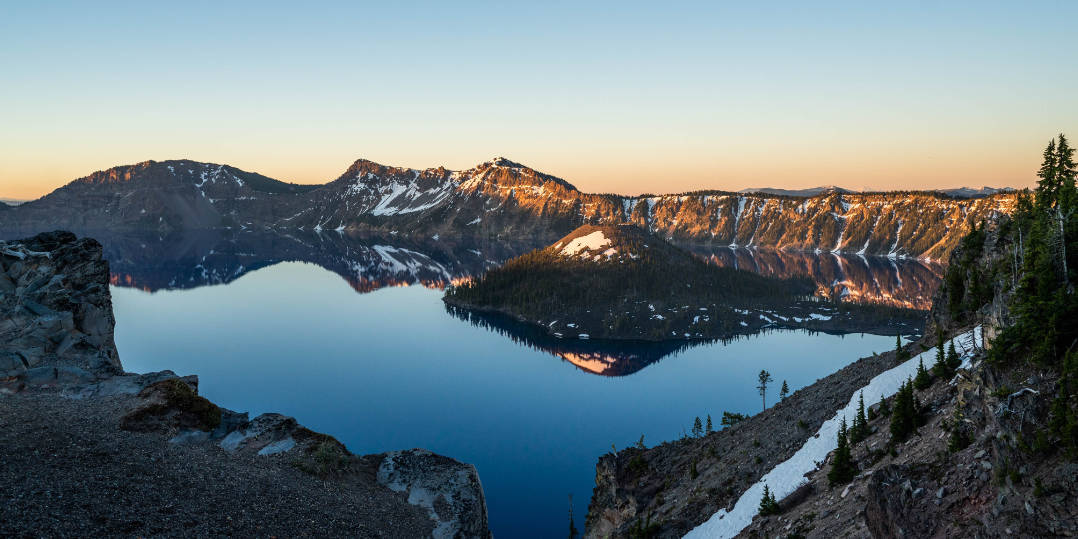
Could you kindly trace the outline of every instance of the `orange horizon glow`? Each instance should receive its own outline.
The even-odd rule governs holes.
[[[1046,135],[1013,145],[1000,144],[997,152],[980,145],[975,155],[957,155],[945,160],[926,151],[894,152],[894,148],[860,148],[847,153],[847,148],[792,147],[787,158],[767,162],[762,149],[745,148],[696,158],[672,151],[668,160],[645,159],[628,152],[620,159],[590,161],[579,156],[521,152],[535,154],[534,159],[503,152],[498,154],[569,182],[584,192],[627,195],[676,193],[699,190],[736,191],[749,188],[801,189],[833,185],[856,191],[926,190],[965,187],[1030,187],[1036,184],[1035,170]],[[470,158],[440,160],[405,154],[383,158],[367,154],[350,157],[321,158],[308,165],[282,156],[251,156],[238,152],[199,157],[194,155],[135,157],[133,152],[117,152],[111,160],[107,155],[60,162],[43,158],[40,162],[25,154],[16,162],[0,157],[0,197],[24,200],[36,199],[72,181],[96,171],[151,160],[187,159],[228,165],[290,183],[323,184],[338,178],[355,159],[363,158],[389,166],[422,169],[444,166],[452,170],[467,170],[495,156],[495,151]]]

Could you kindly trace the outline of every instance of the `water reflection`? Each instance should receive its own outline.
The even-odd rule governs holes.
[[[660,341],[584,339],[555,337],[537,325],[522,322],[503,314],[471,310],[446,304],[445,309],[447,313],[456,318],[505,337],[519,345],[557,357],[586,373],[610,377],[620,377],[634,374],[648,366],[697,346],[725,345],[760,334],[765,334],[775,331],[785,331],[797,326],[768,325],[762,328],[747,329],[724,338],[706,339],[669,339]],[[808,334],[827,334],[839,336],[854,333],[865,333],[864,328],[855,321],[835,325],[833,330],[800,329]],[[907,317],[894,325],[901,327],[899,332],[874,330],[867,333],[895,335],[921,332],[921,321],[919,317]],[[801,304],[792,308],[803,308]]]
[[[817,296],[845,301],[876,304],[922,310],[930,310],[933,296],[944,274],[945,266],[913,259],[900,259],[831,253],[787,252],[783,251],[701,246],[686,246],[716,265],[748,270],[768,276],[787,277],[807,274],[817,283]]]
[[[416,285],[440,289],[453,282],[470,278],[545,243],[541,240],[464,237],[418,238],[394,235],[380,236],[327,233],[293,233],[207,230],[160,235],[153,233],[123,234],[101,231],[83,232],[101,241],[111,265],[113,285],[147,290],[180,289],[228,283],[253,270],[286,261],[314,263],[343,277],[357,292],[364,293],[386,287]],[[942,278],[944,266],[915,260],[827,253],[810,253],[684,245],[690,250],[716,264],[779,277],[807,275],[817,283],[817,296],[838,300],[924,310],[930,309],[933,294]]]
[[[446,311],[454,317],[506,337],[520,345],[556,356],[588,373],[613,377],[630,375],[664,358],[696,345],[706,344],[714,341],[696,340],[631,341],[616,341],[569,339],[556,338],[533,324],[522,323],[504,315],[473,311],[445,304]]]
[[[285,234],[265,232],[191,231],[172,235],[89,233],[103,244],[105,257],[110,263],[112,285],[152,291],[167,289],[186,289],[228,283],[252,271],[282,262],[295,261],[315,264],[339,275],[360,294],[387,287],[416,285],[440,289],[457,280],[473,276],[537,246],[532,242],[489,241],[482,238],[414,238],[371,236],[354,236],[336,233],[305,233]]]

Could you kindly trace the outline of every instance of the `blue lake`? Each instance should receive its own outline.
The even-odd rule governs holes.
[[[493,533],[502,537],[547,537],[565,534],[569,497],[572,493],[579,529],[594,485],[594,466],[600,454],[635,443],[643,433],[647,445],[675,438],[690,430],[695,416],[719,418],[724,410],[755,414],[761,405],[754,381],[761,368],[770,371],[776,380],[768,400],[772,401],[784,379],[794,391],[862,356],[893,348],[894,337],[855,334],[840,336],[783,329],[723,343],[711,343],[680,349],[625,376],[597,376],[594,357],[559,356],[449,315],[441,301],[442,291],[418,286],[390,286],[359,294],[359,287],[317,264],[283,261],[250,271],[224,284],[148,292],[128,286],[112,288],[117,323],[116,341],[126,371],[143,372],[167,369],[200,376],[200,392],[224,407],[253,414],[277,412],[296,417],[303,425],[335,436],[357,454],[421,447],[476,465],[485,489]]]

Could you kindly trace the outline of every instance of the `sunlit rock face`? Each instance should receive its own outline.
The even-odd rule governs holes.
[[[0,212],[0,229],[8,238],[58,227],[76,230],[107,229],[152,230],[164,233],[179,230],[210,229],[301,231],[363,231],[426,238],[452,236],[536,238],[549,242],[584,224],[631,223],[675,241],[727,246],[943,260],[969,229],[969,223],[1013,210],[1016,194],[1008,192],[969,197],[927,192],[853,193],[829,189],[806,197],[761,193],[698,192],[690,194],[631,197],[583,193],[568,182],[504,158],[496,158],[464,171],[451,171],[441,167],[421,170],[383,165],[359,159],[338,178],[324,185],[304,186],[286,183],[231,167],[185,160],[143,163],[118,167],[83,177],[38,200]]]

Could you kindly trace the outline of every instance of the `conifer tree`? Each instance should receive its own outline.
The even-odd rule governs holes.
[[[955,347],[953,339],[950,343],[948,348],[946,361],[949,368],[953,371],[958,369],[961,365],[962,361],[957,352]]]
[[[920,390],[923,390],[931,386],[932,382],[932,378],[924,366],[922,358],[919,362],[918,368],[913,382],[915,387]]]
[[[789,389],[786,380],[783,380],[783,382],[780,391],[780,400],[784,400],[789,393]]]
[[[701,420],[698,415],[695,419],[692,429],[692,433],[694,437],[700,437],[703,433],[703,428]]]
[[[933,374],[940,377],[948,376],[951,370],[949,367],[945,357],[944,346],[944,340],[942,332],[939,332],[937,338],[937,345],[935,362],[932,368]]]
[[[1058,161],[1056,150],[1055,139],[1053,138],[1043,152],[1043,160],[1041,165],[1037,172],[1038,179],[1038,201],[1050,206],[1054,198],[1058,185],[1057,179]]]
[[[828,474],[828,478],[831,485],[842,484],[850,482],[856,474],[856,467],[853,461],[848,442],[847,424],[845,418],[843,418],[837,435],[837,446],[831,469]]]
[[[896,337],[896,348],[895,353],[896,363],[903,363],[910,358],[909,353],[903,349],[900,335]]]
[[[759,383],[757,387],[758,391],[761,396],[762,400],[763,409],[766,410],[766,390],[769,383],[773,381],[771,374],[765,370],[761,370],[758,376]]]
[[[879,414],[885,417],[891,414],[891,410],[885,397],[881,396],[878,406]]]
[[[1057,185],[1061,187],[1068,185],[1074,186],[1075,179],[1078,174],[1078,170],[1073,159],[1074,149],[1070,147],[1065,135],[1061,133],[1058,137],[1058,142],[1056,150],[1056,155],[1055,172]]]
[[[745,419],[747,416],[743,414],[724,411],[721,421],[721,424],[725,426],[731,426]]]
[[[856,444],[866,439],[870,433],[869,431],[868,422],[865,412],[864,397],[863,399],[863,391],[859,396],[858,408],[849,435],[849,443]]]
[[[712,420],[710,414],[708,414],[706,420],[706,433],[710,435],[713,431],[714,432]]]
[[[890,427],[893,442],[904,441],[916,430],[918,417],[917,405],[914,393],[913,380],[907,379],[896,394]]]
[[[766,484],[765,485],[763,495],[760,502],[759,511],[760,516],[766,516],[780,513],[780,508],[774,495]]]

